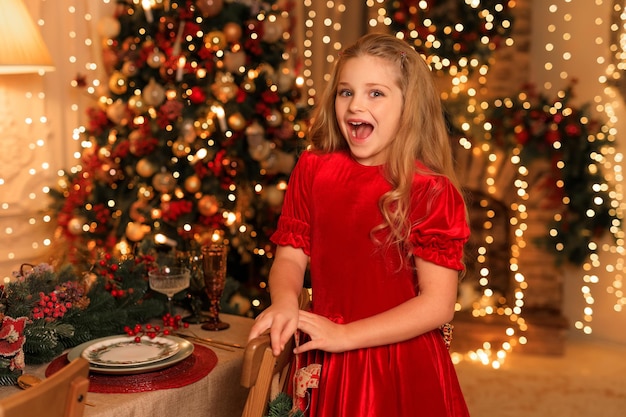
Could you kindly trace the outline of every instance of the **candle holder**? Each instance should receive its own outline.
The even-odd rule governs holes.
[[[208,320],[201,326],[203,330],[217,331],[229,328],[229,324],[221,321],[219,316],[220,310],[220,302],[224,289],[226,280],[227,258],[227,247],[217,244],[212,244],[202,247],[202,261],[205,289],[209,302]]]

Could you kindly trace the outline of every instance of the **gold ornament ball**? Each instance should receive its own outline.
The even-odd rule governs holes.
[[[144,224],[136,222],[129,222],[126,227],[125,234],[128,239],[134,242],[137,242],[143,239],[145,236],[151,229],[149,225]]]
[[[217,81],[211,85],[211,90],[214,95],[220,102],[225,103],[232,99],[236,96],[238,90],[238,86],[232,82],[227,82]]]
[[[221,11],[223,7],[223,0],[197,0],[195,3],[197,7],[205,18],[210,17],[214,17],[218,15]]]
[[[127,116],[127,108],[126,110],[127,105],[122,99],[118,99],[107,107],[105,112],[107,116],[113,123],[118,124],[122,124],[125,120]]]
[[[228,120],[228,124],[234,131],[239,131],[245,128],[246,124],[246,120],[245,119],[241,113],[237,112],[229,116],[227,122]]]
[[[144,184],[141,184],[137,192],[137,197],[138,199],[147,201],[151,200],[154,196],[154,192],[153,188]]]
[[[122,66],[121,73],[127,77],[131,77],[137,74],[138,70],[138,68],[135,62],[129,61],[125,61],[123,65]]]
[[[190,193],[194,193],[198,192],[201,188],[202,183],[199,177],[195,175],[192,175],[185,180],[184,185],[185,190]]]
[[[151,161],[145,158],[141,158],[137,163],[136,166],[136,171],[139,176],[146,178],[151,177],[156,172],[157,168]]]
[[[140,130],[136,129],[131,131],[128,135],[129,145],[129,150],[133,155],[137,155],[138,150],[139,152],[138,146],[145,137],[143,133]]]
[[[127,90],[128,86],[126,77],[119,71],[115,71],[110,76],[108,85],[111,92],[118,95],[124,94]]]
[[[281,125],[283,118],[281,112],[275,109],[272,109],[268,115],[266,117],[267,124],[273,127],[277,127]]]
[[[199,213],[204,216],[210,216],[214,215],[218,212],[219,206],[217,199],[212,195],[205,195],[198,201],[197,205]]]
[[[172,151],[175,156],[179,158],[182,158],[187,156],[191,150],[189,146],[184,140],[180,139],[178,139],[173,143],[172,147]]]
[[[256,86],[255,81],[249,78],[247,76],[242,83],[241,86],[247,93],[254,93],[256,90]]]
[[[280,22],[276,20],[272,21],[266,19],[263,24],[263,35],[262,37],[263,41],[270,43],[274,43],[281,39],[283,35],[283,28]]]
[[[226,51],[223,59],[225,68],[230,72],[235,73],[239,72],[239,68],[244,68],[246,63],[246,56],[245,52],[240,50],[241,51],[234,52]]]
[[[155,81],[154,78],[151,78],[148,84],[144,88],[142,92],[142,96],[145,103],[150,106],[157,106],[163,102],[166,97],[165,88]]]
[[[146,109],[146,107],[141,95],[132,95],[128,100],[128,107],[137,115],[142,114]]]
[[[152,186],[153,184],[154,189],[162,193],[168,193],[174,190],[176,186],[176,180],[170,173],[162,172],[155,175],[153,179]]]
[[[230,43],[238,43],[242,35],[242,29],[240,25],[236,23],[231,22],[224,24],[223,30],[226,40]]]
[[[227,45],[226,38],[223,32],[219,31],[211,31],[206,34],[204,38],[205,47],[215,52],[224,49]]]
[[[68,231],[73,235],[79,235],[83,233],[83,227],[85,223],[85,219],[81,217],[75,217],[71,219],[70,219],[67,226]]]
[[[146,62],[151,68],[159,68],[164,63],[166,59],[164,53],[155,48],[149,55]]]
[[[306,122],[302,120],[296,121],[293,127],[294,132],[296,132],[299,138],[303,138],[307,135],[308,131],[308,126]]]
[[[295,118],[297,114],[297,107],[295,103],[290,101],[287,101],[282,104],[281,110],[287,120],[293,121]]]

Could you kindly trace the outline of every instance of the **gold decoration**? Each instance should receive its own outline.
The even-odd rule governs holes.
[[[287,120],[292,121],[294,120],[297,114],[297,109],[296,104],[290,101],[285,101],[282,105],[281,109],[284,116]]]
[[[233,130],[238,131],[239,131],[245,128],[246,124],[246,123],[245,119],[241,113],[237,112],[228,117],[228,124]]]
[[[185,157],[189,154],[191,150],[189,146],[184,140],[178,139],[173,143],[172,147],[172,151],[175,156],[181,158]]]
[[[69,220],[67,227],[68,231],[73,235],[78,235],[83,233],[83,227],[86,221],[85,218],[81,217],[73,217],[73,218]]]
[[[223,32],[219,31],[211,31],[205,35],[204,39],[205,47],[210,50],[215,51],[223,50],[227,45],[226,38]]]
[[[263,41],[270,43],[274,43],[278,41],[282,38],[284,31],[281,23],[275,20],[266,19],[263,24],[263,35],[262,37]]]
[[[127,124],[123,121],[127,116],[127,107],[125,103],[122,99],[118,99],[111,104],[112,105],[107,106],[106,111],[107,116],[113,123],[118,124]]]
[[[199,177],[195,175],[192,175],[186,179],[184,183],[184,187],[187,192],[192,193],[192,194],[197,192],[200,191],[202,183]]]
[[[124,76],[129,77],[131,77],[137,74],[138,70],[138,68],[136,64],[132,61],[125,61],[123,65],[122,64],[121,72]]]
[[[165,91],[164,87],[155,81],[154,78],[151,78],[148,84],[144,88],[142,94],[143,99],[146,104],[150,106],[157,106],[161,104],[166,98]]]
[[[140,241],[151,231],[151,227],[148,225],[135,222],[128,222],[125,232],[126,237],[130,240],[134,242]]]
[[[235,73],[240,72],[238,68],[245,68],[246,60],[246,55],[244,51],[240,50],[241,51],[234,52],[226,51],[224,57],[224,65],[227,71]]]
[[[149,54],[149,55],[146,62],[151,68],[156,68],[154,69],[161,67],[165,61],[165,55],[161,51],[156,48]]]
[[[205,18],[217,16],[221,11],[223,7],[223,0],[196,0],[195,4]]]
[[[128,107],[137,115],[139,115],[145,112],[146,108],[145,104],[141,95],[136,94],[132,96],[131,96],[128,101]]]
[[[127,82],[127,78],[119,71],[114,71],[110,77],[108,85],[111,92],[117,95],[124,94],[127,90],[128,87]]]
[[[281,125],[283,119],[282,115],[278,110],[274,109],[273,108],[267,116],[266,117],[267,124],[273,127],[277,127]]]
[[[230,22],[224,25],[223,30],[224,35],[227,42],[232,43],[238,43],[242,35],[242,29],[240,25],[236,23]]]
[[[198,201],[197,205],[199,213],[204,216],[210,216],[214,215],[218,212],[219,208],[219,204],[215,196],[211,195],[205,195]]]
[[[168,193],[174,190],[176,184],[176,180],[170,173],[166,172],[162,172],[155,175],[153,179],[152,186],[153,184],[154,189],[162,193]]]
[[[232,99],[236,96],[238,90],[238,86],[233,82],[234,80],[232,74],[220,72],[216,75],[216,82],[211,86],[211,90],[213,94],[220,102],[225,103]]]

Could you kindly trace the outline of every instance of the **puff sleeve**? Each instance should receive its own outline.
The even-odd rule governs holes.
[[[467,222],[465,204],[462,197],[455,187],[444,177],[434,176],[420,181],[416,186],[426,192],[414,193],[415,197],[412,203],[412,214],[413,224],[410,237],[414,255],[435,264],[460,271],[464,269],[462,261],[463,247],[469,238],[469,228]]]
[[[292,246],[298,248],[302,248],[305,253],[310,256],[310,212],[312,180],[316,168],[315,163],[316,156],[311,152],[305,151],[299,159],[291,173],[276,231],[272,235],[270,239],[273,243],[283,246]]]

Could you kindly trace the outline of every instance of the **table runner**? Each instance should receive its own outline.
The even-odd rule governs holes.
[[[89,392],[100,393],[134,393],[181,387],[198,381],[210,373],[215,367],[218,361],[215,353],[207,347],[194,344],[194,351],[189,357],[167,368],[155,371],[131,375],[118,375],[100,374],[93,372],[89,372]],[[44,376],[48,377],[68,364],[67,354],[63,354],[52,361],[46,369]]]

